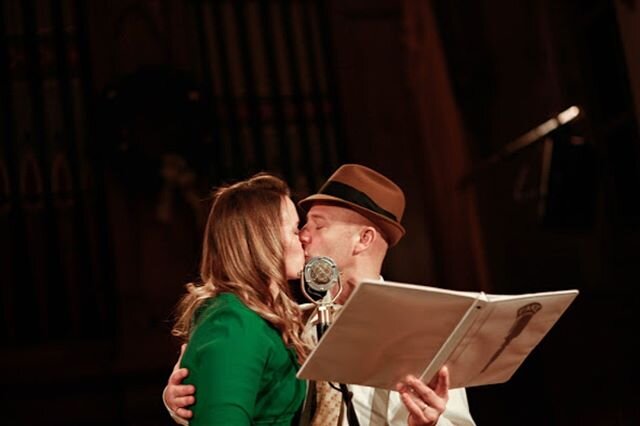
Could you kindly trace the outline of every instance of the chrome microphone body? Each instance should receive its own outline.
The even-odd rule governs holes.
[[[333,304],[342,290],[342,285],[340,281],[340,274],[334,260],[325,256],[311,257],[305,265],[301,275],[301,284],[303,295],[317,306],[318,321],[317,325],[318,337],[319,339],[331,323],[331,312]],[[336,284],[338,288],[335,294],[331,295],[331,291]]]
[[[324,256],[317,256],[309,259],[305,265],[302,274],[302,288],[303,292],[308,299],[315,303],[324,299],[331,289],[337,284],[339,284],[339,272],[336,263],[331,258]]]

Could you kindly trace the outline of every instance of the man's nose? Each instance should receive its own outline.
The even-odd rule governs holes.
[[[299,239],[301,243],[306,244],[310,241],[310,239],[309,232],[305,229],[307,228],[302,228],[299,233]]]

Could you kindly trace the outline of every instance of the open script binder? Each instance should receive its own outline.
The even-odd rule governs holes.
[[[577,290],[556,291],[517,295],[494,295],[477,292],[455,291],[430,287],[382,281],[363,281],[355,290],[334,321],[298,372],[299,378],[363,385],[393,390],[396,383],[407,374],[413,374],[428,383],[445,363],[449,367],[451,388],[466,387],[506,382],[562,315],[578,294]]]

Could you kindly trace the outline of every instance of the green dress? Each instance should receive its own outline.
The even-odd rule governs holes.
[[[279,332],[231,293],[223,293],[207,301],[196,316],[196,325],[182,360],[182,367],[189,368],[189,375],[185,381],[196,386],[196,402],[192,408],[194,414],[189,426],[214,425],[242,425],[247,424],[288,425],[292,424],[302,404],[306,390],[306,382],[296,379],[298,364],[294,351],[286,347]]]

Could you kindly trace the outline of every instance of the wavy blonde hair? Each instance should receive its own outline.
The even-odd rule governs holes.
[[[309,348],[300,337],[303,329],[301,314],[298,306],[292,299],[286,275],[282,229],[282,209],[284,199],[290,195],[288,187],[282,180],[266,173],[260,173],[246,180],[220,188],[215,192],[205,229],[199,283],[186,284],[187,291],[178,304],[173,335],[187,341],[193,329],[193,315],[204,301],[223,292],[233,293],[251,309],[276,328],[280,332],[285,345],[294,349],[301,363],[309,352]],[[279,290],[275,296],[270,289],[270,283],[275,283]]]

